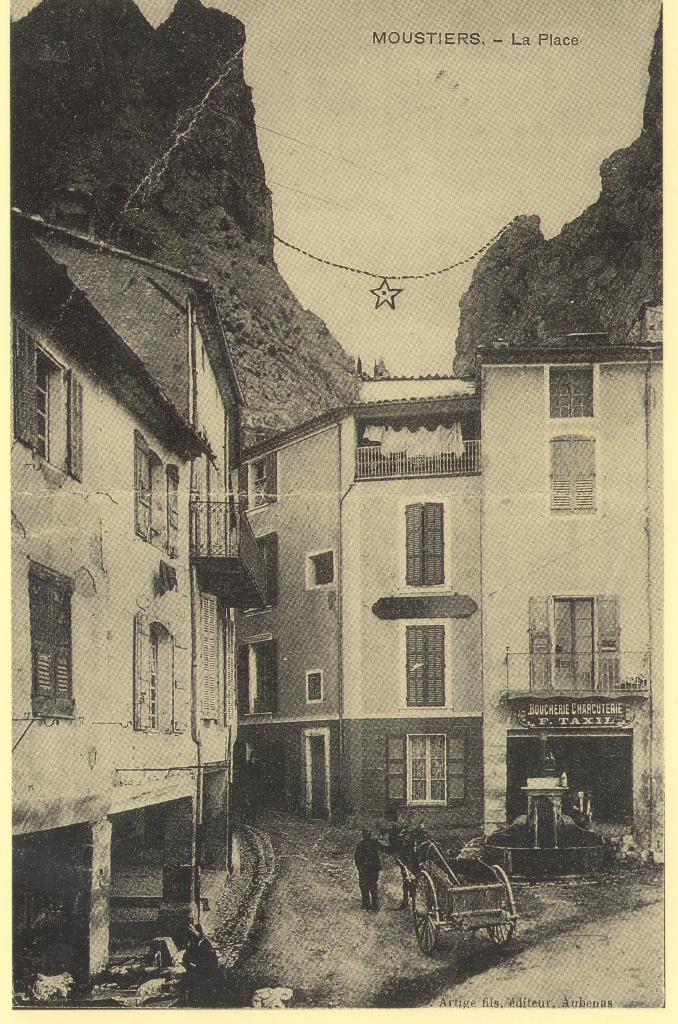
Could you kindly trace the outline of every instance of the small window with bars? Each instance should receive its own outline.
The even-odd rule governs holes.
[[[447,797],[446,735],[433,735],[408,735],[408,803],[413,804],[446,804]]]
[[[595,443],[593,439],[577,437],[554,438],[550,443],[551,447],[551,511],[562,513],[593,512],[596,508],[595,464]]]
[[[576,367],[551,367],[549,376],[550,386],[550,418],[562,418],[593,417],[593,366],[578,366]]]
[[[72,581],[41,566],[32,565],[29,574],[29,594],[32,660],[32,707],[34,717],[72,717],[74,709],[72,678],[71,612]]]
[[[307,703],[318,703],[323,701],[323,673],[319,670],[314,670],[306,672]]]

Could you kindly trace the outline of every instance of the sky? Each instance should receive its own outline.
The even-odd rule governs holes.
[[[421,281],[390,282],[403,290],[392,309],[369,294],[385,275],[425,273],[469,256],[517,214],[537,214],[548,238],[595,201],[600,189],[599,164],[616,149],[628,145],[640,133],[649,57],[660,10],[657,0],[275,0],[213,0],[208,4],[237,16],[246,25],[245,74],[253,93],[260,148],[272,197],[276,234],[327,260],[368,270],[378,276],[370,278],[318,264],[277,244],[274,256],[281,273],[302,304],[320,316],[347,351],[369,368],[381,356],[391,373],[451,373],[459,314],[458,303],[470,281],[473,265]],[[485,44],[374,44],[373,33],[479,33]],[[172,10],[173,0],[136,0],[147,19],[157,26]],[[538,33],[579,38],[578,46],[537,45]],[[14,18],[34,6],[33,0],[11,0]],[[512,46],[511,36],[532,38],[531,45]]]

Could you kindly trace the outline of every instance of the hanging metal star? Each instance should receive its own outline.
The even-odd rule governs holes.
[[[374,309],[378,309],[382,304],[388,304],[391,309],[395,309],[395,297],[402,292],[403,288],[393,288],[389,285],[388,280],[384,278],[378,287],[370,290],[371,294],[375,295],[377,299]]]

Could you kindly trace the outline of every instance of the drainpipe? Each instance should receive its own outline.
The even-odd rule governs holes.
[[[645,372],[645,433],[646,455],[646,495],[645,518],[646,556],[646,595],[648,614],[648,638],[649,712],[649,806],[650,818],[648,834],[649,850],[654,850],[654,787],[653,772],[654,768],[653,747],[654,743],[653,728],[653,690],[652,657],[654,637],[652,609],[651,577],[652,567],[652,549],[650,513],[652,487],[650,465],[650,419],[652,403],[652,364],[649,359]]]
[[[342,452],[342,421],[338,425],[339,469],[339,528],[338,551],[339,576],[338,597],[338,619],[339,641],[338,646],[339,692],[339,771],[340,794],[344,799],[344,806],[346,806],[344,790],[344,670],[343,647],[343,502],[355,484],[355,477],[350,483],[345,492],[341,494],[342,482],[341,474],[343,465]]]
[[[199,919],[201,910],[200,893],[199,837],[202,825],[202,791],[203,787],[200,728],[198,709],[199,685],[199,650],[200,628],[199,614],[200,606],[200,591],[196,565],[191,559],[189,564],[191,613],[191,734],[196,750],[196,761],[197,769],[193,821],[192,848],[193,878],[193,898]],[[198,403],[193,303],[192,297],[187,295],[188,343],[190,382],[190,419],[194,428],[198,429]],[[189,501],[197,492],[197,470],[199,455],[191,457],[190,470],[190,486]]]

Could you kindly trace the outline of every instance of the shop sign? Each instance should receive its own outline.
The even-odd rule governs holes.
[[[552,700],[534,700],[526,701],[516,709],[517,719],[522,726],[530,728],[573,728],[625,726],[633,722],[635,714],[633,705],[629,701],[578,699],[556,699]]]

